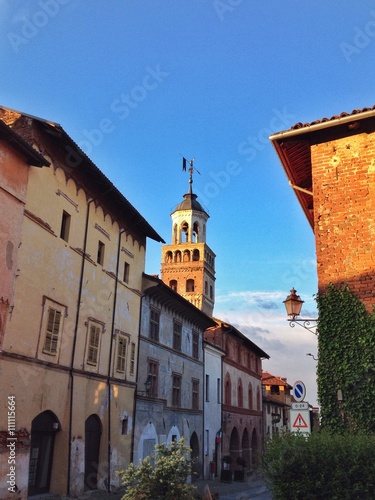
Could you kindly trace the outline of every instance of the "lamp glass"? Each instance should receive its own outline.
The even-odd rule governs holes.
[[[288,296],[284,302],[288,316],[295,317],[299,315],[301,311],[302,305],[305,302],[296,294],[296,290],[293,288]]]

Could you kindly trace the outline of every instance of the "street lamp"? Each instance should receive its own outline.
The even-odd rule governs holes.
[[[152,383],[152,379],[150,375],[149,375],[147,379],[144,384],[145,388],[145,391],[138,391],[138,394],[141,395],[148,395],[150,388],[151,390]]]
[[[290,326],[293,327],[297,324],[301,326],[315,335],[318,335],[317,330],[317,319],[296,318],[300,315],[302,305],[304,302],[297,293],[293,287],[291,292],[283,302],[285,306],[287,313],[289,317],[287,320],[290,322]]]

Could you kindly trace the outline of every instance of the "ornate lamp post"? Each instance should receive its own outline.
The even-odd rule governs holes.
[[[286,308],[287,314],[290,318],[286,319],[290,322],[290,326],[293,327],[297,324],[301,326],[315,335],[318,335],[317,328],[317,319],[305,318],[297,318],[300,314],[302,306],[304,302],[297,293],[294,288],[289,292],[291,292],[283,302]]]

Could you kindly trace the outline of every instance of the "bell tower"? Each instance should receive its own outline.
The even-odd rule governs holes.
[[[215,295],[215,255],[206,242],[206,226],[209,216],[197,200],[192,188],[194,168],[191,159],[189,171],[189,192],[183,196],[183,200],[174,210],[171,215],[172,221],[172,244],[162,246],[162,264],[161,273],[162,281],[202,311],[211,316],[213,314]]]

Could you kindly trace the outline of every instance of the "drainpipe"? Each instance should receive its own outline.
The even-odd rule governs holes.
[[[126,229],[122,229],[119,233],[116,268],[115,277],[115,286],[113,303],[112,318],[111,334],[110,343],[110,349],[108,366],[107,383],[108,417],[107,433],[108,439],[108,451],[107,455],[108,463],[108,481],[107,490],[110,494],[111,490],[111,379],[112,356],[115,328],[115,321],[117,300],[118,282],[119,263],[120,259],[121,243],[121,237],[125,230]]]
[[[136,383],[134,391],[133,411],[132,420],[133,425],[132,425],[131,448],[131,462],[135,461],[134,460],[134,446],[135,424],[136,410],[137,396],[138,382],[139,368],[140,346],[141,338],[140,340],[141,332],[142,318],[142,314],[143,300],[146,294],[141,294],[140,301],[139,326],[138,324],[138,346],[137,353],[136,376]]]
[[[87,204],[87,208],[85,228],[83,247],[83,251],[81,267],[79,286],[77,302],[77,307],[74,331],[72,352],[69,375],[70,381],[69,423],[68,440],[68,460],[67,483],[67,495],[70,495],[71,464],[72,434],[73,407],[74,365],[78,327],[82,294],[84,270],[85,265],[87,241],[90,207],[90,205],[95,199],[90,199]]]

